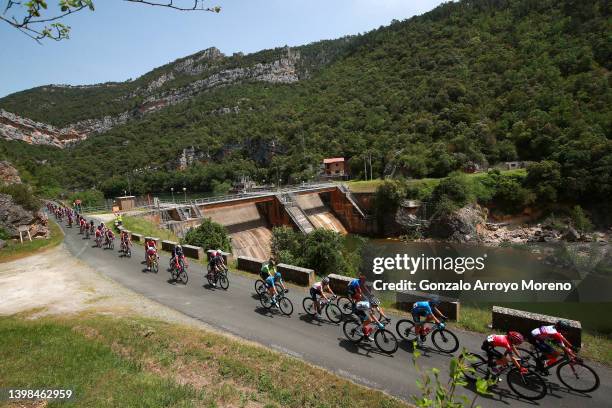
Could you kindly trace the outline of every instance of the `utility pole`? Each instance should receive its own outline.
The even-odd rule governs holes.
[[[367,158],[364,154],[364,180],[366,181],[368,180],[367,175],[368,177],[367,166]]]
[[[369,156],[370,172],[370,180],[373,180],[372,169],[372,154],[370,151]]]

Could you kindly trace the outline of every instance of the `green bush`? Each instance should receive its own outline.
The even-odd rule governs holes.
[[[579,205],[573,207],[570,213],[571,222],[575,229],[581,232],[587,232],[592,230],[593,226],[590,220],[583,210]]]
[[[0,239],[2,240],[6,240],[10,238],[10,234],[4,229],[1,226],[0,228]]]
[[[93,189],[73,193],[69,195],[68,200],[71,204],[77,200],[81,200],[81,205],[84,207],[94,207],[104,205],[104,195],[101,191]]]
[[[24,184],[12,184],[8,185],[0,186],[0,193],[6,194],[12,197],[14,202],[22,207],[27,210],[36,211],[40,209],[42,205],[42,203],[34,194],[32,190],[28,185]]]
[[[190,229],[182,240],[182,243],[201,247],[205,250],[214,249],[220,249],[224,251],[231,251],[231,245],[228,233],[225,227],[213,221],[207,217],[199,227]]]
[[[475,198],[472,185],[465,174],[457,173],[453,173],[452,175],[442,180],[434,189],[429,199],[431,205],[433,210],[434,217],[449,213],[458,208],[462,207]]]
[[[336,273],[353,276],[357,274],[361,260],[360,253],[364,243],[364,239],[349,238],[334,231],[318,229],[309,234],[305,235],[285,226],[274,228],[272,232],[272,255],[280,262],[312,269],[320,276]]]

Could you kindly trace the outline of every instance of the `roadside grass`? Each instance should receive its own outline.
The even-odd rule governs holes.
[[[52,406],[62,404],[80,407],[133,406],[159,406],[308,407],[345,407],[364,406],[393,407],[408,406],[404,403],[379,391],[365,388],[301,361],[270,350],[205,330],[138,317],[120,318],[83,313],[73,317],[48,317],[32,320],[25,314],[0,318],[0,353],[3,363],[0,367],[0,382],[4,387],[21,388],[39,387],[74,389],[74,401],[48,404]]]
[[[27,236],[22,245],[19,240],[6,240],[6,247],[0,249],[0,263],[11,261],[29,256],[35,253],[43,251],[54,247],[60,244],[63,240],[63,232],[57,223],[50,219],[49,222],[50,237],[47,239],[32,239],[32,241],[27,240]]]
[[[168,240],[178,242],[179,238],[169,230],[160,228],[153,222],[142,217],[132,216],[123,217],[123,226],[130,231],[135,233],[142,234],[145,236],[157,237],[163,240]]]

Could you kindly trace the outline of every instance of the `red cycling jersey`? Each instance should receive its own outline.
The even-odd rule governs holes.
[[[506,335],[489,335],[487,338],[487,342],[493,346],[494,347],[501,347],[507,350],[508,351],[512,351],[511,345]]]

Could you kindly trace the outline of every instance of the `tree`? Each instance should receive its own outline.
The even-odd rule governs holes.
[[[70,27],[58,21],[69,15],[78,13],[84,10],[95,11],[94,0],[58,0],[59,11],[52,13],[48,11],[48,5],[46,0],[32,0],[25,2],[13,0],[8,0],[5,10],[0,16],[0,20],[17,29],[38,42],[46,38],[58,41],[69,38]],[[163,7],[181,11],[203,11],[219,13],[222,9],[218,6],[210,7],[205,7],[205,0],[185,0],[185,2],[169,0],[165,3],[145,0],[122,0],[128,2]],[[10,10],[14,10],[16,14],[9,15]]]
[[[182,241],[184,243],[201,247],[205,250],[214,249],[220,249],[224,251],[231,251],[231,245],[227,230],[221,225],[213,221],[209,217],[203,220],[201,225],[196,228],[193,228],[189,230]]]
[[[533,190],[539,201],[551,203],[557,201],[558,191],[561,185],[561,166],[558,162],[550,160],[547,160],[529,165],[527,169],[527,176],[525,180],[525,185]]]

